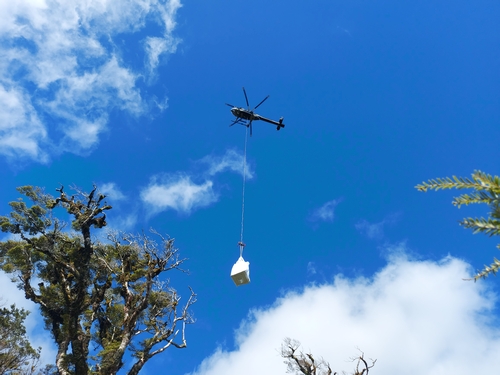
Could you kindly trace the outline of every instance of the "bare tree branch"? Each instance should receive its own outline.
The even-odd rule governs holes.
[[[287,366],[287,372],[297,375],[332,375],[332,370],[328,362],[321,358],[319,360],[315,359],[311,353],[305,353],[299,350],[300,346],[300,342],[286,337],[281,347],[281,356],[286,359],[284,362]],[[372,362],[370,366],[364,358],[364,353],[361,351],[361,355],[351,360],[357,361],[356,367],[352,375],[368,375],[369,371],[375,364],[376,360],[369,360]],[[363,365],[361,369],[359,364]],[[333,375],[337,375],[336,371]]]

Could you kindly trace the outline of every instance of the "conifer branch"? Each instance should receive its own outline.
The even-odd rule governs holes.
[[[492,176],[480,171],[475,171],[472,175],[472,179],[454,176],[451,178],[447,177],[443,178],[431,179],[415,187],[420,191],[426,192],[427,190],[454,189],[474,189],[478,191],[485,190],[493,191],[496,193],[500,193],[500,178],[497,176]]]
[[[472,229],[474,234],[479,233],[483,233],[491,236],[496,235],[500,235],[500,177],[490,175],[480,171],[475,171],[472,175],[472,179],[453,176],[452,178],[443,178],[433,179],[416,186],[419,191],[447,189],[473,189],[474,191],[469,194],[463,194],[453,199],[452,203],[459,208],[463,205],[479,203],[484,203],[488,205],[490,209],[488,218],[465,218],[460,223],[463,227]],[[476,274],[473,278],[476,281],[481,278],[485,278],[490,274],[496,274],[500,268],[500,262],[495,257],[493,262],[490,266],[486,266],[482,271]],[[500,250],[500,244],[496,247]]]
[[[500,262],[498,259],[494,258],[494,262],[489,266],[485,265],[483,270],[482,271],[477,273],[473,278],[474,281],[477,281],[478,279],[485,278],[491,274],[496,275],[500,268]]]
[[[473,229],[473,234],[479,233],[483,233],[491,236],[500,234],[500,220],[489,219],[479,218],[467,218],[459,223],[466,228]]]
[[[497,200],[498,200],[498,196],[489,192],[479,191],[481,192],[474,192],[470,194],[464,194],[454,198],[452,204],[459,208],[463,205],[475,204],[480,203],[491,204]]]

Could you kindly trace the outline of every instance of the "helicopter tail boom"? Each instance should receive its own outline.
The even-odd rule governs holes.
[[[279,121],[272,120],[259,115],[254,115],[255,118],[253,119],[258,120],[262,120],[262,121],[270,123],[276,126],[277,126],[277,130],[279,130],[283,127],[285,127],[285,124],[283,124],[283,117],[280,118]]]

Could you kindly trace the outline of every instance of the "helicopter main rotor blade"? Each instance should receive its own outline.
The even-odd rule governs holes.
[[[241,119],[239,118],[238,118],[232,122],[229,126],[230,127],[236,124],[237,123],[239,123]]]
[[[270,95],[269,95],[265,97],[258,105],[254,107],[254,110],[257,108],[264,102],[268,99]]]
[[[244,87],[242,87],[246,101],[247,106],[248,110],[250,108],[249,106],[249,102],[247,96],[246,91]]]
[[[235,106],[228,103],[225,103],[226,105],[231,107],[235,107]]]

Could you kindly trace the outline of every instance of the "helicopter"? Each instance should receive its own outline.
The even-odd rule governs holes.
[[[252,109],[250,108],[245,88],[243,86],[243,90],[247,106],[247,109],[241,107],[237,107],[231,104],[225,103],[227,105],[231,107],[231,113],[237,118],[228,126],[232,126],[236,124],[240,124],[250,128],[250,136],[252,136],[252,122],[255,121],[260,120],[277,126],[277,130],[279,130],[283,127],[285,127],[285,124],[283,124],[283,117],[280,118],[278,122],[264,117],[253,112],[258,108],[261,104],[269,98],[269,95],[264,98],[259,104]]]

